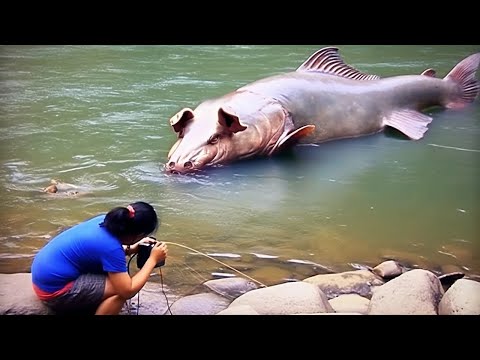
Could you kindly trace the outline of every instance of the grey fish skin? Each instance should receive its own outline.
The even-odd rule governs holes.
[[[453,109],[462,109],[477,98],[480,86],[475,76],[480,64],[480,53],[473,54],[460,61],[443,79],[437,78],[434,69],[428,69],[419,75],[405,75],[383,78],[361,72],[345,63],[340,57],[337,48],[328,47],[319,50],[311,56],[295,71],[258,80],[220,97],[203,101],[193,110],[185,107],[170,119],[171,126],[178,135],[177,141],[170,149],[165,166],[166,172],[174,174],[190,173],[208,167],[228,164],[238,160],[259,156],[271,156],[298,143],[315,143],[374,134],[382,131],[387,126],[395,128],[413,140],[421,140],[433,118],[421,112],[428,108],[438,106]]]
[[[311,135],[299,140],[304,143],[315,143],[342,138],[354,137],[376,133],[382,131],[385,126],[383,118],[391,113],[395,109],[409,109],[420,110],[435,106],[442,106],[451,98],[458,96],[458,90],[456,84],[439,79],[427,77],[422,75],[392,77],[384,79],[362,82],[333,75],[312,72],[306,73],[300,73],[296,72],[260,80],[238,90],[248,91],[275,99],[287,110],[296,128],[314,123],[318,129]]]

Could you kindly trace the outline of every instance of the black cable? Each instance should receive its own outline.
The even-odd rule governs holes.
[[[161,285],[162,293],[163,293],[166,300],[167,306],[168,312],[169,310],[170,315],[173,315],[169,304],[168,298],[164,290],[163,283],[163,275],[160,266],[159,271],[159,272],[161,280]]]
[[[135,253],[132,255],[131,255],[127,264],[127,270],[129,277],[130,275],[130,264],[133,259],[137,254]],[[137,316],[139,312],[139,306],[140,306],[139,302],[139,298],[140,290],[137,294]],[[129,315],[130,313],[130,306],[128,309]]]
[[[164,290],[163,283],[163,275],[161,269],[161,267],[159,267],[159,273],[161,281],[161,285],[162,293],[163,293],[166,300],[167,306],[167,308],[170,313],[170,315],[173,315],[171,311],[169,303],[168,298]],[[157,241],[157,238],[154,236],[148,236],[152,239],[156,241]]]
[[[173,316],[167,296],[164,290],[163,283],[163,275],[161,269],[161,267],[159,267],[159,273],[161,281],[161,285],[162,293],[163,293],[166,300],[168,310],[171,316],[172,314]],[[130,277],[130,264],[133,259],[137,254],[135,253],[131,255],[127,264],[127,271]],[[136,315],[139,315],[139,311],[140,303],[139,299],[140,291],[137,294],[137,304]],[[128,310],[130,314],[130,307]],[[156,240],[155,238],[151,236],[151,238],[155,239]]]

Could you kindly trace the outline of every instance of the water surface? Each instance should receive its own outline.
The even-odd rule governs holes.
[[[161,219],[158,239],[183,245],[208,254],[265,283],[272,284],[288,279],[299,279],[322,272],[352,270],[364,265],[375,265],[387,258],[396,258],[413,267],[424,267],[440,273],[450,269],[459,269],[472,278],[479,277],[480,215],[478,191],[480,148],[480,107],[478,102],[462,111],[433,110],[428,112],[434,119],[425,137],[416,143],[388,133],[349,140],[296,147],[289,156],[241,162],[191,176],[170,176],[161,170],[176,137],[167,120],[183,107],[193,108],[203,100],[221,95],[256,79],[294,70],[314,52],[327,45],[304,46],[0,46],[0,134],[1,144],[0,193],[2,197],[0,241],[0,273],[29,272],[32,257],[56,232],[113,207],[138,200],[148,201],[156,207]],[[341,54],[347,62],[360,70],[382,76],[418,74],[431,66],[441,78],[461,59],[480,50],[480,46],[350,46],[340,46]],[[232,273],[231,269],[172,243],[163,278],[171,286],[187,288],[218,275]],[[50,196],[40,191],[53,178],[81,186],[83,194],[73,197]]]

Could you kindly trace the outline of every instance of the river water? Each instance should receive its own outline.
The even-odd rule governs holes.
[[[165,174],[162,169],[168,152],[177,137],[167,121],[182,107],[194,108],[201,101],[218,96],[257,79],[294,70],[314,52],[327,45],[295,46],[6,46],[0,46],[0,134],[1,144],[0,193],[2,197],[0,241],[0,273],[29,272],[33,256],[54,234],[100,212],[138,200],[148,201],[154,205],[161,219],[157,239],[170,242],[168,263],[163,269],[164,281],[170,286],[184,292],[205,280],[235,274],[231,267],[268,285],[330,271],[354,270],[366,265],[373,266],[388,258],[396,258],[408,266],[427,268],[439,273],[457,270],[472,278],[480,278],[480,207],[479,203],[480,107],[478,102],[460,111],[434,109],[428,113],[434,118],[424,139],[414,142],[388,133],[321,144],[298,146],[287,156],[242,162],[187,176]],[[339,47],[345,61],[360,70],[384,77],[419,73],[428,68],[435,68],[439,77],[445,76],[458,61],[480,49],[478,45],[446,46],[372,46],[349,45]],[[81,194],[65,197],[46,194],[41,191],[53,178],[79,186]]]

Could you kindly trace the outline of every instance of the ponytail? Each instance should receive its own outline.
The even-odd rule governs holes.
[[[111,233],[117,237],[120,237],[134,235],[138,236],[143,234],[147,235],[153,233],[159,225],[159,219],[154,209],[150,204],[143,202],[136,202],[124,207],[118,207],[114,208],[107,213],[104,220],[100,225],[105,228]]]

